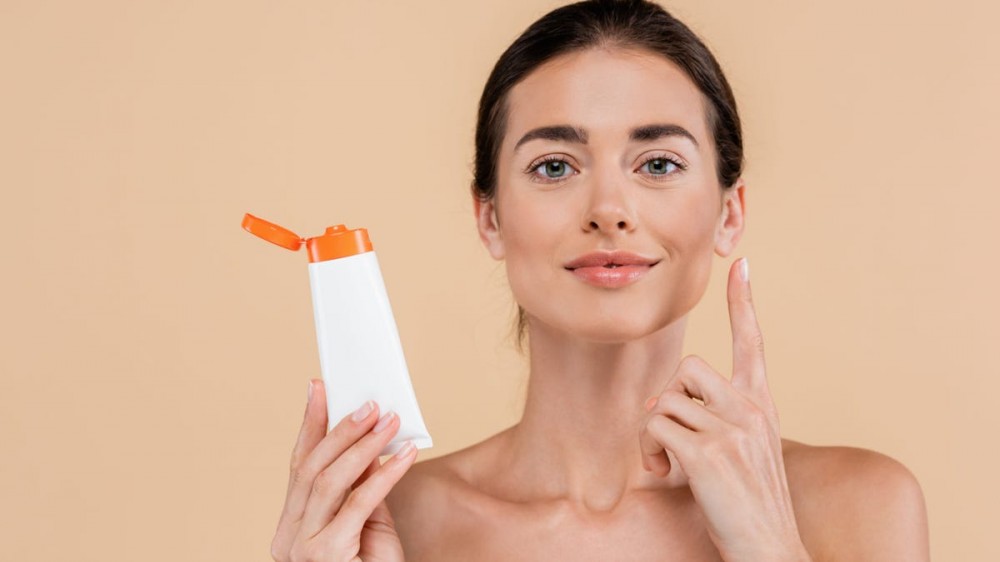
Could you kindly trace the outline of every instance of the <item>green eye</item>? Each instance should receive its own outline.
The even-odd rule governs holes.
[[[562,161],[550,161],[543,164],[549,177],[562,177],[566,172],[566,163]]]
[[[571,176],[573,169],[561,156],[549,156],[540,161],[535,162],[525,171],[529,176],[532,181],[547,183],[554,183]],[[538,172],[543,169],[543,172]]]
[[[669,167],[672,166],[675,168],[681,168],[678,163],[668,158],[660,157],[655,157],[646,161],[643,166],[649,165],[650,173],[654,175],[664,175],[668,174],[670,170]]]

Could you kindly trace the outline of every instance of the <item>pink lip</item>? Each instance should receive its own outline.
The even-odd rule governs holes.
[[[636,281],[646,274],[650,268],[660,261],[627,251],[617,251],[599,251],[585,254],[567,263],[564,267],[580,279],[595,286],[610,288],[616,288],[628,285]]]

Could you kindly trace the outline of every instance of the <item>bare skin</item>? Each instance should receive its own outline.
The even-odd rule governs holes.
[[[513,427],[471,447],[413,465],[387,497],[408,561],[492,560],[587,560],[724,561],[705,530],[704,519],[688,488],[629,491],[612,511],[590,511],[568,497],[525,498],[518,483],[505,475],[510,458],[506,453]],[[813,561],[929,560],[926,513],[919,485],[906,468],[893,459],[873,451],[849,447],[816,447],[782,438],[788,483],[802,540]]]
[[[716,176],[715,149],[700,91],[674,63],[649,52],[598,48],[561,55],[533,71],[510,91],[508,120],[498,159],[496,199],[473,203],[478,232],[492,258],[505,261],[511,289],[528,318],[530,375],[525,410],[519,423],[471,447],[412,465],[413,453],[381,463],[375,455],[399,427],[389,416],[381,433],[375,432],[378,409],[355,422],[346,417],[328,434],[322,398],[312,398],[293,456],[288,497],[272,546],[274,560],[461,561],[524,560],[847,561],[928,560],[927,514],[920,486],[906,467],[881,453],[849,447],[816,447],[781,438],[778,414],[768,389],[762,337],[742,259],[729,265],[727,294],[733,339],[733,365],[727,370],[682,352],[687,314],[704,296],[714,256],[729,257],[744,232],[745,185],[742,178],[723,191]],[[626,250],[656,260],[635,283],[615,288],[594,286],[566,268],[568,261],[595,250]],[[635,128],[668,123],[677,134],[630,137]],[[519,143],[527,132],[556,125],[568,127]]]
[[[487,203],[474,202],[477,226],[485,247],[495,259],[506,261],[512,293],[528,314],[531,353],[528,395],[521,423],[468,448],[414,465],[387,496],[408,560],[736,560],[735,550],[724,555],[709,530],[712,522],[698,501],[675,453],[665,450],[671,469],[665,476],[646,469],[639,436],[652,418],[642,405],[667,387],[679,367],[686,316],[705,292],[713,255],[730,256],[744,231],[744,180],[724,192],[715,177],[715,150],[700,92],[679,68],[654,53],[593,49],[552,59],[511,89],[508,124],[499,157],[497,198]],[[815,447],[782,438],[775,441],[785,495],[794,522],[769,546],[768,560],[928,560],[927,514],[919,484],[903,465],[881,453],[849,447]],[[621,289],[601,289],[580,282],[562,268],[568,260],[593,249],[625,249],[661,259],[640,282]],[[652,123],[677,123],[693,134],[697,144],[677,135],[634,144],[627,139],[630,128]],[[587,143],[541,138],[513,147],[528,130],[560,123],[586,129]],[[687,165],[685,170],[663,161],[650,167],[648,157],[667,156]],[[747,520],[763,518],[748,505]],[[555,155],[563,164],[539,162]]]

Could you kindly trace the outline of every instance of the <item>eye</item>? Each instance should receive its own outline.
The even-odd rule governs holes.
[[[654,155],[645,160],[640,167],[640,170],[650,164],[650,175],[657,176],[664,176],[669,175],[672,167],[681,170],[686,170],[687,166],[681,162],[665,155]]]
[[[529,174],[531,181],[539,181],[545,183],[551,183],[562,179],[570,175],[569,171],[573,169],[563,157],[556,155],[550,155],[532,163],[525,172]],[[539,176],[536,172],[543,169],[544,175]]]

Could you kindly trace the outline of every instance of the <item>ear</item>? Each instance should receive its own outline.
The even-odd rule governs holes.
[[[734,186],[724,191],[721,214],[715,231],[715,253],[722,257],[726,257],[732,253],[741,238],[744,229],[745,209],[745,182],[741,176]]]
[[[474,202],[474,213],[480,238],[492,257],[497,260],[502,260],[505,255],[504,247],[495,205],[495,199],[485,202],[479,200],[478,197],[473,196]]]

